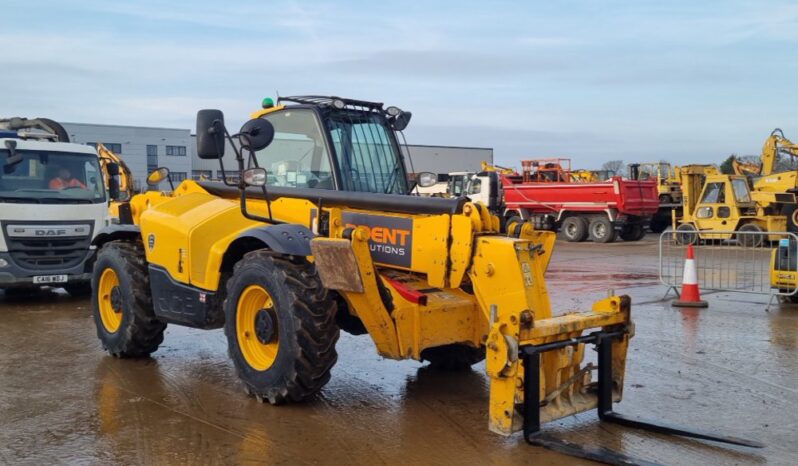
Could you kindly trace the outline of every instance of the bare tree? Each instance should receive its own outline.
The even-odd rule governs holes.
[[[612,161],[605,162],[602,166],[602,170],[606,170],[611,172],[617,175],[621,175],[623,171],[624,167],[624,162],[621,160],[610,160]]]

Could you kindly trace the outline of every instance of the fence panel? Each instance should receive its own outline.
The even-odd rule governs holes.
[[[695,262],[699,285],[702,290],[724,291],[759,294],[768,294],[772,296],[794,296],[798,291],[796,284],[796,260],[798,256],[798,236],[793,232],[727,231],[700,232],[692,231],[674,231],[670,229],[660,234],[659,249],[659,272],[661,283],[678,292],[682,283],[687,246],[692,243],[695,254]],[[778,279],[776,283],[771,284],[771,261],[774,261]]]

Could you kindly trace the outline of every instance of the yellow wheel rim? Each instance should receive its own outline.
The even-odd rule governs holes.
[[[99,279],[98,288],[99,313],[103,327],[110,333],[114,333],[119,329],[122,319],[122,308],[121,297],[119,287],[120,282],[116,273],[112,268],[106,268]]]
[[[274,303],[270,294],[262,287],[258,285],[249,285],[240,295],[236,310],[236,332],[239,347],[244,358],[250,367],[259,371],[264,371],[270,368],[276,359],[279,344],[276,315],[274,311]]]

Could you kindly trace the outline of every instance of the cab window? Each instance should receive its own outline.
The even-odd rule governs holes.
[[[482,181],[480,178],[474,177],[471,181],[469,187],[469,194],[479,194],[481,191],[481,185]]]
[[[740,203],[746,203],[751,202],[750,192],[747,184],[746,180],[740,179],[732,179],[732,186],[736,200]]]
[[[725,194],[724,189],[726,183],[720,182],[718,183],[710,183],[706,186],[703,197],[701,203],[725,203]]]
[[[275,186],[326,189],[334,189],[329,153],[319,123],[311,109],[291,109],[268,114],[262,118],[271,122],[275,129],[274,141],[267,147],[256,153],[257,163],[268,171],[267,184]]]

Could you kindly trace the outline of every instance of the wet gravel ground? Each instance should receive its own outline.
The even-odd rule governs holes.
[[[74,299],[58,290],[25,297],[0,296],[0,464],[364,464],[592,464],[526,445],[519,434],[505,439],[487,431],[488,390],[482,363],[466,373],[437,373],[416,362],[381,360],[367,336],[342,335],[338,345],[339,361],[319,398],[306,404],[275,407],[261,404],[246,395],[227,356],[223,331],[198,331],[170,325],[162,348],[147,360],[117,360],[102,352],[92,323],[88,299]],[[768,297],[727,293],[705,294],[711,307],[701,310],[677,309],[661,299],[666,290],[658,283],[656,237],[651,235],[641,242],[604,245],[558,243],[547,278],[555,312],[585,308],[611,290],[632,295],[636,334],[629,353],[624,401],[616,406],[617,411],[760,440],[768,444],[764,450],[753,450],[640,432],[624,427],[599,423],[594,413],[585,413],[546,425],[549,432],[573,442],[610,448],[662,464],[798,464],[798,306],[782,304],[765,311]]]

